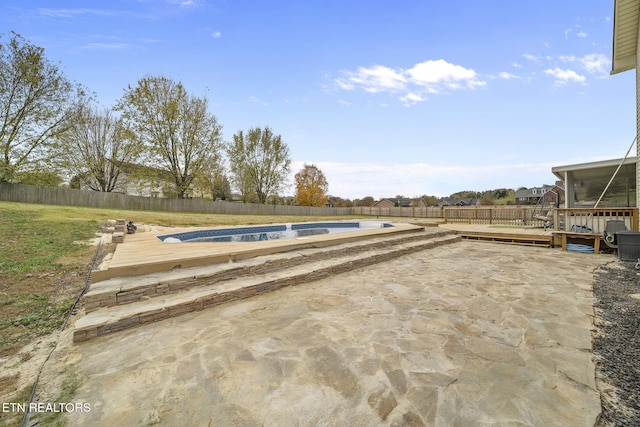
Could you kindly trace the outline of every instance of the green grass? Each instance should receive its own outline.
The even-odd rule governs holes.
[[[54,302],[49,295],[26,293],[21,293],[11,301],[20,309],[20,314],[4,320],[0,320],[0,330],[11,327],[22,330],[23,332],[14,336],[11,340],[2,344],[13,344],[19,342],[38,336],[47,335],[61,327],[67,314],[73,305],[74,300],[66,299],[60,302]]]
[[[6,202],[0,202],[0,214],[7,212],[17,212],[35,216],[37,220],[52,223],[64,223],[77,224],[89,221],[97,224],[105,221],[121,218],[132,220],[136,223],[142,223],[166,226],[224,226],[295,222],[329,220],[352,219],[366,216],[305,216],[283,215],[236,215],[169,212],[105,209],[82,207],[72,207]]]
[[[83,247],[73,243],[77,241],[89,240],[98,230],[98,222],[92,219],[86,219],[56,220],[46,215],[46,210],[19,210],[14,206],[8,210],[3,202],[0,206],[0,251],[2,255],[0,259],[0,273],[7,273],[11,275],[27,273],[37,270],[52,269],[59,267],[57,260],[62,257],[71,255],[83,251]]]

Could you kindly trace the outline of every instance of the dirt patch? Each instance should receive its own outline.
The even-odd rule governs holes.
[[[52,348],[56,346],[60,332],[60,327],[69,310],[84,288],[88,272],[95,256],[97,247],[88,245],[78,256],[65,258],[58,269],[51,271],[35,271],[19,276],[0,273],[0,373],[0,400],[7,402],[19,402],[24,396],[28,396],[41,367]],[[101,258],[110,254],[114,249],[113,245],[102,245]]]
[[[16,373],[12,375],[0,377],[0,389],[5,391],[8,393],[17,391],[18,387],[18,380],[20,376],[20,373]]]

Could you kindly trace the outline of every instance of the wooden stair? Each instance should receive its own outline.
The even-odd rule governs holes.
[[[553,236],[549,235],[530,234],[510,233],[495,233],[483,231],[456,231],[456,234],[465,239],[503,243],[547,247],[553,247]]]

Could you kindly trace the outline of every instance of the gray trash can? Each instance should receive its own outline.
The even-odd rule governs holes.
[[[640,231],[619,231],[616,233],[616,237],[618,248],[618,257],[620,261],[638,261],[640,258]]]

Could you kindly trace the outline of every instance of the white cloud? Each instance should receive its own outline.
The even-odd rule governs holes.
[[[586,78],[572,70],[565,70],[558,68],[548,69],[544,70],[544,73],[551,76],[555,78],[554,86],[563,86],[570,82],[574,82],[578,83],[585,84]]]
[[[82,47],[85,49],[96,50],[126,50],[131,49],[135,46],[127,43],[88,43]]]
[[[400,100],[406,104],[412,104],[426,100],[424,94],[431,94],[440,93],[451,90],[472,89],[485,86],[486,82],[480,80],[474,70],[450,63],[441,59],[421,62],[408,69],[397,68],[393,69],[385,66],[377,65],[370,67],[360,67],[355,71],[342,71],[342,77],[335,79],[337,87],[343,90],[353,90],[358,88],[371,93],[387,92],[399,96]]]
[[[487,83],[478,79],[475,70],[452,64],[441,59],[433,61],[431,60],[417,64],[406,72],[414,83],[427,88],[428,92],[433,93],[439,92],[441,88],[457,89],[462,88],[472,88],[484,86]]]
[[[250,96],[248,99],[248,101],[252,103],[256,103],[264,106],[268,106],[269,105],[267,102],[263,101],[258,98],[254,96]]]
[[[424,97],[418,94],[414,93],[409,93],[399,99],[408,106],[415,104],[415,103],[424,101],[425,99]]]
[[[222,35],[220,31],[216,31],[216,32],[211,33],[211,36],[216,39],[221,38]]]
[[[36,9],[40,15],[56,18],[72,18],[76,16],[83,15],[88,15],[109,16],[114,14],[113,12],[101,9],[80,8],[74,9],[61,9],[41,8]]]
[[[376,65],[369,68],[361,67],[355,72],[345,72],[346,80],[342,79],[338,79],[339,86],[346,88],[358,86],[368,92],[373,93],[390,90],[400,90],[405,87],[406,79],[402,72],[384,66]]]
[[[581,38],[585,38],[588,37],[588,33],[585,32],[581,30],[577,34],[577,36]]]
[[[593,73],[608,74],[607,70],[610,67],[611,63],[608,57],[602,54],[597,53],[583,56],[580,61],[588,72]]]
[[[509,80],[522,78],[519,76],[511,73],[505,72],[501,72],[497,75],[493,75],[489,76],[490,78],[494,79]]]
[[[177,5],[181,7],[194,7],[199,5],[200,1],[201,0],[166,0],[166,3],[174,5]]]
[[[560,56],[559,59],[567,63],[576,63],[582,66],[585,70],[591,74],[608,74],[608,69],[610,66],[610,61],[608,57],[600,53],[594,53],[578,57],[571,55]]]

